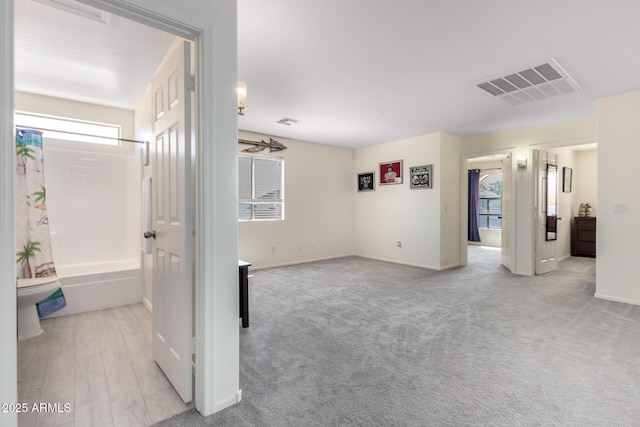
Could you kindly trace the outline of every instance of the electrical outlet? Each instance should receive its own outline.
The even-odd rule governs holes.
[[[276,246],[272,246],[272,253],[275,253],[276,251]]]
[[[397,241],[397,246],[398,248],[402,248],[402,243],[401,241]]]

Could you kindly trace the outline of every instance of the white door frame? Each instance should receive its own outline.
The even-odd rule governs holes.
[[[460,239],[460,265],[467,265],[468,261],[467,253],[468,239],[468,160],[474,158],[500,154],[508,154],[513,159],[516,151],[515,146],[502,149],[466,154],[461,157],[461,199],[460,204],[461,208],[460,215],[460,226],[461,232]],[[516,164],[512,159],[511,206],[511,220],[509,234],[509,241],[511,252],[510,266],[509,270],[515,272],[516,246],[516,225],[517,219],[515,190],[516,192]]]
[[[208,6],[211,14],[197,14],[202,4],[186,5],[178,9],[164,2],[149,0],[79,0],[90,5],[195,41],[196,45],[196,95],[198,99],[197,125],[196,224],[198,232],[196,236],[196,363],[195,407],[205,416],[237,403],[241,398],[239,387],[239,359],[236,191],[237,170],[236,161],[237,121],[235,88],[237,79],[237,5],[235,0],[222,0]],[[16,287],[15,282],[13,203],[1,203],[0,208],[0,288],[0,379],[0,402],[18,402],[17,387]],[[14,145],[10,143],[14,137],[14,0],[2,0],[0,7],[0,82],[0,200],[13,200]],[[1,414],[1,425],[17,425],[17,414]]]
[[[10,143],[14,138],[14,77],[13,73],[14,41],[14,0],[5,0],[0,3],[0,58],[3,59],[0,67],[0,201],[0,233],[3,237],[0,241],[0,312],[2,316],[0,320],[0,396],[0,402],[18,402],[17,387],[17,323],[15,273],[14,214],[14,203],[5,203],[6,200],[14,200],[14,184],[13,173],[15,166],[15,147]],[[17,426],[17,413],[0,413],[0,425]]]

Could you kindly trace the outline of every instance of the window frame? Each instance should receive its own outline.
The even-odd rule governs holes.
[[[493,172],[487,172],[485,176],[480,179],[479,183],[478,194],[479,194],[478,213],[479,220],[478,221],[478,227],[480,228],[494,230],[502,230],[502,194],[498,197],[480,197],[480,188],[482,181],[495,174],[500,174],[501,176],[500,182],[502,182],[502,171],[495,171]],[[496,200],[500,201],[500,213],[492,212],[491,205],[491,201],[496,201]],[[491,217],[499,217],[500,221],[500,227],[491,226]],[[483,200],[487,201],[486,209],[480,208]],[[487,213],[481,213],[482,210],[486,210]]]
[[[285,163],[284,159],[280,157],[238,153],[238,201],[237,205],[238,221],[241,222],[281,221],[285,220],[285,199],[284,195],[285,169]],[[276,190],[279,194],[280,198],[266,198],[256,197],[256,160],[260,160],[264,161],[277,163],[279,170],[279,188]],[[251,198],[241,198],[241,188],[243,184],[241,175],[240,160],[242,158],[250,159],[250,167],[251,181],[250,186]],[[256,215],[258,206],[278,205],[279,217],[261,217]],[[251,213],[251,218],[242,218],[240,215],[240,205],[251,205],[250,211]]]
[[[121,136],[121,126],[117,124],[96,122],[67,117],[49,115],[20,110],[16,110],[14,114],[16,128],[26,128],[46,131],[45,137],[58,140],[85,143],[104,146],[119,147],[122,145],[120,140]]]

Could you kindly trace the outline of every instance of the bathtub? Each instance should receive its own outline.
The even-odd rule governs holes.
[[[143,271],[140,265],[140,261],[117,261],[113,262],[55,266],[67,304],[66,307],[45,317],[54,317],[142,302],[144,289],[144,280]]]

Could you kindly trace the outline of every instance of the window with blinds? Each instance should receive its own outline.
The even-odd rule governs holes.
[[[239,201],[238,206],[238,220],[284,220],[284,161],[278,158],[244,155],[238,155],[238,169],[239,173],[238,188]]]

